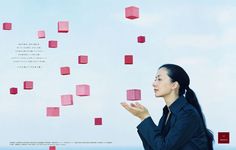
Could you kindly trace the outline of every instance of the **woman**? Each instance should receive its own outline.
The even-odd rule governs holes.
[[[143,144],[145,150],[212,150],[213,135],[206,127],[204,116],[202,112],[196,96],[193,90],[189,88],[190,81],[189,77],[182,67],[174,64],[165,64],[159,68],[158,72],[156,76],[153,85],[156,98],[157,97],[163,97],[165,101],[166,105],[163,109],[163,114],[159,122],[158,126],[156,126],[151,117],[148,111],[144,106],[139,103],[131,103],[130,105],[126,103],[121,103],[122,106],[135,116],[141,119],[141,123],[137,126],[138,132]]]

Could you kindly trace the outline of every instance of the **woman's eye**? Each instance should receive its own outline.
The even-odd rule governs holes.
[[[160,81],[162,80],[158,78],[158,81]]]

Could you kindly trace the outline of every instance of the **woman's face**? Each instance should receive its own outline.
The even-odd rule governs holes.
[[[168,73],[166,68],[160,68],[157,73],[157,74],[153,83],[154,91],[156,97],[164,97],[169,94],[172,90],[173,84],[173,82],[171,82],[171,78],[169,77],[167,73]]]

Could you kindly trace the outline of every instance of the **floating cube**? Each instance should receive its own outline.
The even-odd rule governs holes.
[[[94,118],[94,124],[97,125],[102,125],[102,118]]]
[[[24,81],[24,88],[25,90],[29,90],[33,89],[33,81]]]
[[[90,86],[86,84],[82,84],[80,85],[76,85],[76,95],[79,96],[89,96],[90,94]]]
[[[79,56],[78,57],[78,64],[87,64],[88,62],[88,56],[86,55],[81,55]]]
[[[58,42],[54,40],[50,40],[48,43],[48,47],[51,48],[57,48],[58,44]]]
[[[133,64],[133,55],[125,55],[124,58],[124,63],[127,64]]]
[[[45,38],[45,31],[38,31],[38,38]]]
[[[218,132],[218,143],[221,144],[229,144],[230,142],[230,133],[228,132]]]
[[[14,94],[14,95],[18,93],[18,89],[14,87],[10,88],[10,94]]]
[[[61,95],[61,102],[62,106],[73,105],[73,95]]]
[[[67,21],[59,21],[58,24],[58,32],[63,33],[67,33],[69,30],[69,22]]]
[[[56,146],[49,146],[49,150],[56,150]]]
[[[137,39],[138,43],[144,43],[145,41],[145,36],[138,36]]]
[[[136,100],[141,100],[141,90],[139,89],[129,89],[131,90],[127,90],[127,100],[135,101]]]
[[[8,22],[4,23],[3,24],[3,30],[11,30],[12,28],[12,23],[6,23]]]
[[[58,117],[60,114],[60,108],[58,107],[47,107],[47,111],[46,109],[47,112],[46,113],[47,117]]]
[[[125,17],[129,19],[135,19],[139,18],[139,8],[134,6],[130,6],[130,7],[125,8]]]
[[[61,75],[70,75],[70,67],[61,67],[60,69]]]

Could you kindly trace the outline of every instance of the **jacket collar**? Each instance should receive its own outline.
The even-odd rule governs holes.
[[[181,96],[173,102],[169,107],[169,108],[171,112],[171,113],[175,114],[179,112],[179,111],[187,102],[187,100],[183,97],[185,96]],[[168,108],[166,105],[163,109],[163,113],[166,114],[169,112]]]

